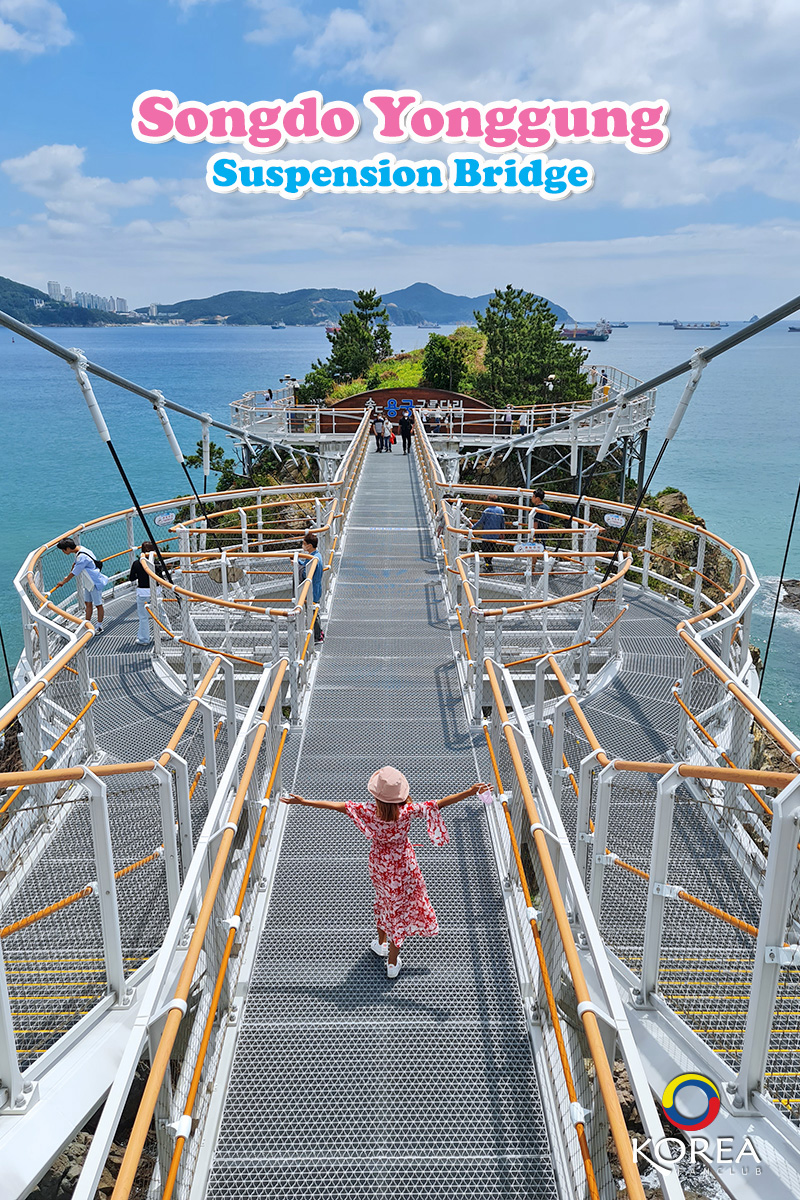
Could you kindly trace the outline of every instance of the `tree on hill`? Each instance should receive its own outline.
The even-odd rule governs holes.
[[[352,310],[341,315],[337,330],[328,334],[331,352],[327,361],[317,360],[305,377],[299,391],[301,401],[306,402],[323,398],[328,395],[337,382],[346,382],[364,376],[374,364],[387,358],[391,353],[391,340],[388,324],[388,314],[375,289],[358,291]]]
[[[431,334],[425,347],[422,365],[422,378],[428,386],[445,390],[458,391],[461,380],[466,368],[467,348],[463,341],[456,341],[444,335]]]
[[[588,354],[588,350],[562,340],[556,328],[557,320],[546,301],[509,284],[504,291],[496,289],[484,312],[475,312],[478,328],[486,335],[485,372],[476,377],[480,393],[491,403],[497,406],[580,401],[589,397],[592,388],[580,369]]]

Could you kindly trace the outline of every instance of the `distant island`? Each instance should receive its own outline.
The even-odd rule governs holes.
[[[168,324],[265,325],[307,326],[335,324],[342,313],[350,310],[356,297],[355,290],[306,288],[284,293],[273,292],[231,291],[200,299],[183,300],[168,304],[149,305],[126,314],[117,314],[52,300],[42,291],[0,276],[0,310],[30,325],[124,325],[148,323]],[[484,309],[494,293],[473,297],[449,294],[429,284],[420,282],[382,296],[393,325],[433,328],[437,325],[456,325],[474,322],[474,311]],[[565,309],[548,299],[547,303],[559,321],[571,322],[572,318]]]

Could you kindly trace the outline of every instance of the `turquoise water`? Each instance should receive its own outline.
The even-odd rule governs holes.
[[[754,617],[754,642],[764,645],[800,468],[800,424],[796,416],[800,334],[790,334],[784,324],[729,352],[707,368],[683,425],[660,467],[654,487],[679,486],[710,528],[749,554],[764,586]],[[84,519],[127,507],[129,501],[106,448],[100,443],[70,368],[60,361],[4,330],[0,331],[0,388],[5,446],[2,492],[5,521],[0,553],[0,618],[10,656],[15,660],[20,648],[19,609],[11,578],[30,549]],[[228,405],[248,390],[274,387],[283,373],[302,377],[313,359],[326,353],[328,344],[322,328],[152,327],[46,331],[66,346],[79,345],[89,358],[145,386],[159,388],[169,398],[228,421]],[[94,385],[118,452],[142,503],[184,493],[187,487],[148,403],[97,380]],[[724,334],[683,332],[651,324],[635,324],[592,347],[591,362],[612,364],[643,380],[689,357],[695,346],[720,338]],[[763,696],[789,726],[800,729],[800,613],[781,609]],[[680,380],[661,389],[649,445],[652,459],[683,387]],[[394,348],[407,350],[425,343],[427,330],[393,329]],[[185,452],[194,448],[198,435],[195,423],[177,416],[172,421]],[[787,567],[788,578],[800,578],[800,528]]]

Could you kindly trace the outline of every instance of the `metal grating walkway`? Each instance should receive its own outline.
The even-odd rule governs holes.
[[[346,817],[307,809],[290,808],[275,885],[240,1031],[208,1193],[215,1200],[370,1200],[399,1195],[420,1200],[485,1197],[489,1200],[551,1199],[557,1189],[483,806],[470,800],[446,811],[451,845],[435,850],[428,842],[422,820],[412,825],[418,856],[442,930],[438,938],[409,938],[399,979],[387,981],[385,967],[367,948],[374,931],[367,841]],[[351,515],[329,626],[301,742],[295,790],[311,798],[367,798],[365,783],[374,769],[389,761],[408,774],[416,800],[442,796],[475,781],[472,741],[465,721],[414,458],[369,452]]]

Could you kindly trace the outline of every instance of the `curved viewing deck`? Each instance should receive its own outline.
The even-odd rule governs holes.
[[[105,1105],[74,1195],[92,1200],[140,1058],[151,1067],[113,1196],[262,1197],[614,1197],[623,1178],[630,1196],[644,1197],[640,1173],[667,1198],[683,1194],[677,1171],[636,1161],[614,1083],[627,1074],[646,1138],[662,1138],[657,1105],[668,1082],[686,1071],[709,1075],[721,1093],[720,1113],[702,1134],[751,1140],[762,1173],[711,1165],[734,1197],[800,1194],[799,740],[760,702],[749,644],[750,613],[759,584],[748,557],[704,528],[641,509],[620,552],[604,516],[630,512],[625,504],[546,492],[546,527],[530,490],[495,488],[507,523],[488,548],[470,528],[490,490],[447,481],[432,437],[418,426],[412,457],[374,455],[363,415],[324,483],[208,496],[209,514],[183,499],[148,506],[171,578],[151,577],[152,648],[135,646],[136,603],[126,577],[145,531],[131,510],[67,531],[89,545],[113,580],[103,635],[92,634],[73,593],[48,594],[65,567],[55,539],[31,553],[18,574],[25,647],[1,727],[19,717],[23,769],[1,776],[0,1154],[11,1197],[21,1197],[104,1100]],[[364,839],[345,818],[276,804],[285,789],[317,798],[363,799],[370,772],[387,761],[404,770],[421,801],[488,779],[496,800],[447,810],[450,846],[417,850],[443,930],[437,940],[411,939],[395,982],[367,950],[372,919]],[[309,525],[319,536],[324,568],[319,608],[296,549]],[[321,649],[311,634],[319,610],[327,633]]]

